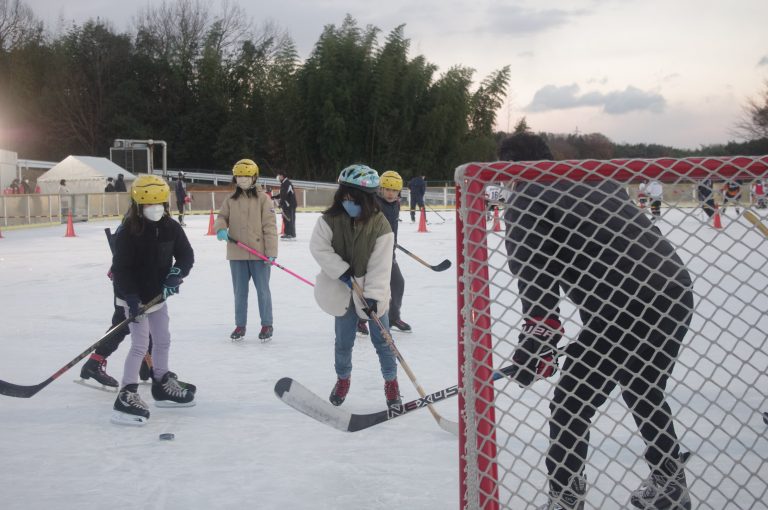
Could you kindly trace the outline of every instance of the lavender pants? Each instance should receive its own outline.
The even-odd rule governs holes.
[[[129,327],[131,335],[131,346],[125,361],[121,387],[138,383],[140,366],[149,346],[149,338],[151,333],[153,342],[152,360],[154,378],[159,381],[169,369],[168,364],[170,343],[169,317],[166,303],[162,302],[155,311],[143,315],[135,322],[130,322]],[[126,308],[126,317],[130,314]]]

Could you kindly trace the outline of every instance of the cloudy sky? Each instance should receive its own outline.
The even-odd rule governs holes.
[[[386,33],[404,22],[406,35],[411,41],[412,57],[421,53],[442,71],[459,64],[475,68],[478,82],[491,71],[511,65],[509,101],[498,115],[498,129],[509,130],[524,115],[535,131],[603,133],[616,142],[657,143],[689,148],[735,139],[733,128],[748,97],[757,97],[768,85],[768,0],[489,0],[322,0],[238,1],[257,25],[270,20],[291,33],[303,59],[309,55],[325,24],[340,24],[348,12],[362,25],[374,25]],[[118,31],[131,31],[134,14],[153,2],[144,0],[27,0],[27,4],[53,28],[60,19],[81,22],[96,16],[110,20]],[[218,11],[218,0],[212,0],[212,11]]]

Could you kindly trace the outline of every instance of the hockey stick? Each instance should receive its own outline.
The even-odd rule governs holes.
[[[278,398],[298,411],[322,423],[344,432],[357,432],[399,417],[455,396],[459,393],[458,385],[454,385],[397,406],[392,406],[385,410],[366,414],[356,414],[332,405],[324,399],[316,395],[298,382],[285,376],[276,383],[274,390]],[[492,377],[493,381],[512,375],[517,368],[514,364],[493,372]]]
[[[440,224],[442,224],[446,222],[446,219],[441,215],[433,208],[429,205],[430,204],[425,203],[426,207],[427,207],[442,220]]]
[[[742,215],[754,226],[759,230],[768,238],[768,227],[765,226],[755,214],[750,211],[745,210]]]
[[[418,382],[414,374],[396,346],[392,337],[375,312],[369,309],[365,310],[370,319],[374,321],[378,327],[387,344],[393,352],[401,366],[404,370],[422,398],[426,398],[427,396],[424,390]],[[455,435],[458,435],[458,423],[448,420],[440,415],[428,402],[427,405],[432,415],[438,424],[442,429]],[[364,305],[366,302],[362,288],[352,279],[352,288]]]
[[[228,235],[228,240],[248,252],[275,266],[300,280],[314,287],[315,285],[310,281],[270,259],[265,255],[243,243],[234,239]]]
[[[434,271],[439,272],[443,271],[451,267],[451,262],[447,259],[443,260],[442,262],[437,265],[431,265],[426,262],[397,243],[395,248],[399,249],[414,259],[418,262]]]
[[[52,382],[69,369],[87,356],[98,347],[100,343],[113,337],[132,320],[146,312],[150,308],[163,301],[163,295],[161,294],[154,298],[141,308],[136,316],[130,316],[110,329],[97,341],[61,368],[46,380],[36,385],[27,386],[19,385],[0,380],[0,395],[22,398],[29,398],[33,396]]]

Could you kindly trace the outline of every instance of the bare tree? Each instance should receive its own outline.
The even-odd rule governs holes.
[[[36,18],[32,9],[20,0],[0,0],[0,50],[7,51],[19,45],[28,40],[41,35],[43,28],[43,23]]]
[[[744,106],[741,119],[735,124],[733,132],[734,135],[744,140],[752,140],[764,138],[768,138],[768,78],[764,83],[765,88],[761,96],[754,98],[749,98]]]

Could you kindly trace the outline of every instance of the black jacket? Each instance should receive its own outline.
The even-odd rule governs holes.
[[[426,184],[421,176],[416,176],[409,181],[408,186],[412,196],[415,198],[421,198],[425,195],[426,189]]]
[[[399,199],[392,203],[388,202],[378,195],[376,197],[378,205],[388,221],[394,234],[395,244],[397,244],[398,226],[399,221],[400,205]]]
[[[188,275],[194,263],[194,253],[184,231],[180,225],[166,215],[156,223],[144,220],[144,230],[138,235],[131,234],[127,224],[116,233],[115,252],[113,256],[112,270],[117,297],[123,298],[130,294],[138,295],[142,302],[146,303],[162,292],[162,285],[172,266],[180,268],[183,277]]]
[[[118,192],[125,192],[127,191],[125,182],[123,178],[119,176],[115,182],[115,191]]]
[[[291,182],[288,178],[284,178],[280,185],[280,192],[276,195],[272,194],[272,199],[279,200],[279,205],[282,211],[286,212],[296,209],[297,203],[294,190]]]
[[[647,336],[648,324],[657,324],[668,310],[670,301],[675,302],[692,287],[690,275],[671,244],[644,214],[630,200],[623,188],[615,182],[605,181],[598,183],[560,182],[554,185],[532,183],[520,184],[510,197],[505,219],[507,223],[506,249],[510,271],[518,277],[518,288],[525,317],[539,317],[560,319],[558,305],[561,290],[579,308],[582,322],[598,333],[613,324],[624,326],[638,339]]]

